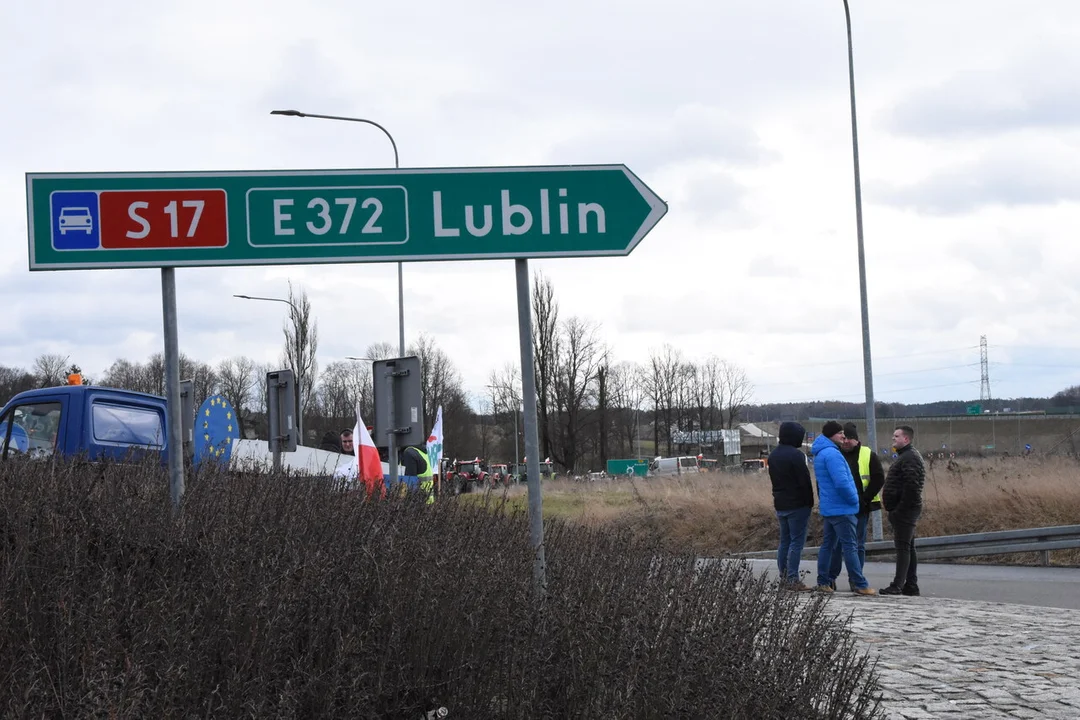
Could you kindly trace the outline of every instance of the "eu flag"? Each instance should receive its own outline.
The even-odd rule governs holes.
[[[199,408],[195,420],[195,463],[198,464],[205,460],[212,460],[227,466],[230,459],[233,445],[232,440],[240,438],[239,421],[232,406],[221,394],[208,397]]]

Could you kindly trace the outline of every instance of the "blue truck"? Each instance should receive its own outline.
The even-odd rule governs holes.
[[[25,391],[12,397],[0,412],[0,461],[24,454],[30,457],[79,456],[92,460],[139,458],[151,453],[159,456],[163,464],[167,462],[167,416],[165,399],[159,396],[120,389],[81,385],[69,385]]]

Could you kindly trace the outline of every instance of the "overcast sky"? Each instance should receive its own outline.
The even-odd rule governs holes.
[[[863,398],[858,272],[844,17],[841,0],[550,2],[532,5],[484,0],[361,3],[345,1],[39,2],[6,4],[0,12],[0,87],[4,103],[0,155],[0,364],[28,367],[41,352],[69,354],[93,378],[120,357],[141,361],[162,348],[160,274],[156,269],[28,272],[24,172],[381,168],[394,163],[387,138],[368,125],[269,116],[275,107],[372,118],[394,133],[404,167],[624,163],[670,205],[668,214],[627,258],[531,261],[553,281],[562,314],[593,319],[618,358],[639,361],[667,342],[693,360],[716,354],[746,368],[759,401]],[[1080,285],[1080,2],[1043,0],[1036,9],[1011,0],[852,0],[869,302],[876,396],[904,402],[979,397],[979,337],[988,336],[994,397],[1045,395],[1080,382]],[[209,363],[240,353],[268,363],[280,356],[285,305],[233,299],[233,293],[285,297],[289,280],[308,292],[319,324],[321,365],[363,352],[370,342],[397,339],[397,267],[391,263],[177,270],[181,350]],[[469,392],[482,395],[490,370],[519,359],[512,260],[405,265],[406,335],[430,334],[456,360]]]

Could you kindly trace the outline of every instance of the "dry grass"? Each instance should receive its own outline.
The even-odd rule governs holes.
[[[711,473],[690,477],[629,481],[621,479],[579,484],[562,480],[544,484],[544,513],[592,526],[616,526],[659,537],[669,546],[712,556],[727,553],[769,549],[777,540],[770,481],[766,474]],[[920,537],[1071,524],[1080,521],[1080,462],[1071,457],[1012,458],[928,462],[923,514],[918,525]],[[1080,564],[1080,551],[1056,551],[1051,555],[1054,564]],[[513,506],[525,507],[526,489],[520,486],[508,490],[507,496]],[[820,542],[820,518],[813,516],[807,543]],[[1018,555],[994,561],[1031,562],[1035,556]]]

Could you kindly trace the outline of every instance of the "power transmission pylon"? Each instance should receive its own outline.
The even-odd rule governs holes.
[[[991,395],[988,367],[988,352],[987,337],[983,335],[980,340],[981,389],[980,392],[980,401],[984,402],[992,400]]]

